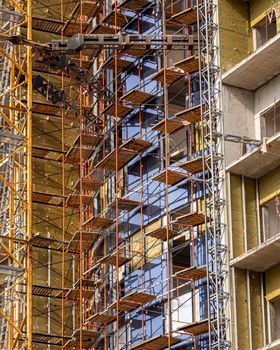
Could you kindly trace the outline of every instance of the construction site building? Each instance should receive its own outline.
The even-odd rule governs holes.
[[[158,350],[258,350],[280,350],[280,2],[275,0],[55,0],[2,0],[0,6],[0,321],[0,349]]]

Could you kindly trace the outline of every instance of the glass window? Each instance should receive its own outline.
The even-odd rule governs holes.
[[[278,102],[261,115],[262,137],[270,137],[280,131],[280,103]]]
[[[273,11],[271,14],[261,21],[254,29],[255,29],[256,37],[256,49],[263,45],[277,34],[277,28],[275,12]]]

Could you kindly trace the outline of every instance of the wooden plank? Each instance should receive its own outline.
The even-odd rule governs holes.
[[[160,240],[165,241],[167,240],[167,228],[165,227],[160,227],[162,228],[158,228],[147,233],[146,235]],[[169,239],[171,239],[179,235],[180,235],[180,231],[179,231],[172,229],[169,228],[168,233]]]
[[[107,169],[105,170],[115,171],[116,169],[116,150],[115,150],[110,153],[104,158],[96,165],[96,168]],[[119,170],[125,166],[128,162],[138,155],[138,153],[134,151],[120,148],[119,150],[118,148],[118,170]]]
[[[99,336],[99,332],[96,330],[94,330],[82,329],[82,340],[86,340],[96,338]],[[77,338],[75,339],[80,339],[81,335],[80,329],[76,329],[72,335],[72,337]]]
[[[32,289],[32,295],[35,295],[49,297],[51,295],[51,291],[52,291],[50,287],[42,286],[34,286],[33,284]]]
[[[141,91],[136,89],[132,89],[120,98],[120,101],[125,101],[129,102],[133,104],[139,105],[143,104],[154,97],[154,95]]]
[[[141,10],[146,7],[149,3],[149,1],[147,0],[124,0],[124,1],[120,3],[118,7],[121,8],[131,10],[135,12],[137,12]]]
[[[130,138],[121,145],[120,148],[124,149],[128,149],[137,152],[143,152],[147,150],[152,144],[153,143],[139,138]]]
[[[193,281],[201,279],[206,277],[207,275],[206,269],[205,268],[197,267],[190,267],[179,271],[174,274],[174,276],[183,278],[189,280]]]
[[[32,288],[32,295],[35,296],[39,296],[57,298],[61,298],[61,288],[52,288],[54,287],[45,286],[33,285]]]
[[[33,144],[32,149],[32,157],[37,158],[53,160],[61,161],[62,157],[62,153],[60,150],[56,150],[48,149],[44,147],[38,146],[34,146]]]
[[[145,56],[149,53],[151,53],[155,50],[151,49],[148,49],[146,45],[147,44],[132,44],[130,45],[126,45],[124,49],[120,52],[123,54],[131,56],[138,58]]]
[[[82,348],[84,349],[88,349],[92,347],[95,341],[99,335],[99,332],[95,330],[89,330],[83,329],[82,332]],[[80,329],[76,329],[72,335],[72,339],[71,339],[65,344],[64,348],[67,349],[71,349],[75,348],[76,349],[80,347],[81,341],[80,342],[81,337],[81,333]]]
[[[187,177],[185,174],[178,172],[174,170],[167,169],[167,173],[166,175],[166,171],[164,171],[158,174],[152,178],[152,180],[164,183],[170,185],[175,185],[180,182],[186,179]]]
[[[65,23],[54,19],[41,18],[32,16],[32,29],[35,30],[51,33],[57,34],[61,34],[61,31]]]
[[[91,288],[95,287],[95,283],[97,282],[92,279],[82,278],[82,286],[85,287],[93,287]],[[76,287],[74,288],[79,288],[80,284],[80,280],[81,279],[77,280],[74,286]]]
[[[102,23],[106,23],[104,24],[120,27],[124,27],[132,18],[132,17],[127,15],[119,10],[110,12],[102,21]]]
[[[116,106],[115,103],[113,103],[106,107],[102,113],[102,114],[106,115],[107,114],[112,116],[116,116],[116,113],[118,118],[122,118],[128,115],[133,109],[123,105],[118,105],[116,110]]]
[[[82,205],[83,207],[87,206],[93,206],[93,197],[90,195],[71,194],[67,197],[66,202],[66,204],[65,202],[66,207],[78,209],[76,208],[80,208],[80,198],[82,198]]]
[[[94,53],[93,55],[94,50],[92,53],[86,55],[84,54],[81,55],[81,59],[79,58],[74,57],[72,58],[74,62],[76,62],[82,68],[89,70],[91,67],[93,63]]]
[[[192,56],[177,62],[173,64],[175,65],[174,66],[179,68],[181,69],[185,72],[189,74],[191,74],[199,71],[199,60],[198,56]]]
[[[69,19],[65,24],[63,28],[63,31],[65,35],[72,35],[76,33],[80,32],[82,26],[82,32],[86,32],[86,31],[89,27],[89,20],[97,15],[98,13],[102,8],[101,3],[97,1],[87,1],[83,0],[83,1],[78,2],[71,14]]]
[[[198,321],[194,323],[189,324],[185,326],[183,326],[177,329],[179,331],[184,331],[184,332],[192,334],[193,336],[197,336],[208,332],[209,329],[208,324],[208,319],[203,319],[205,320]]]
[[[193,213],[189,213],[184,215],[182,215],[176,218],[175,223],[184,225],[189,226],[196,226],[201,225],[205,223],[205,214],[202,212],[195,213],[197,212]]]
[[[139,306],[138,304],[132,303],[128,301],[123,300],[119,300],[119,301],[112,304],[109,307],[110,310],[116,310],[117,308],[117,303],[118,305],[118,309],[119,311],[130,312],[136,310]]]
[[[65,299],[69,301],[69,300],[73,301],[77,301],[77,303],[80,299],[80,289],[70,289],[65,295]],[[83,299],[88,300],[92,298],[94,294],[94,291],[90,290],[82,290],[82,297]]]
[[[177,165],[181,168],[187,171],[188,173],[195,174],[203,171],[203,159],[202,157],[198,157],[188,161]]]
[[[58,250],[58,251],[62,250],[62,247],[63,241],[57,240],[50,238],[48,238],[43,236],[35,235],[31,238],[31,242],[34,247],[38,247],[47,249]]]
[[[179,112],[175,114],[175,116],[186,121],[190,123],[196,123],[201,121],[201,105],[198,105]]]
[[[56,335],[33,332],[32,335],[32,340],[34,343],[45,344],[57,345],[61,346],[62,340],[63,338],[65,343],[66,342],[71,338],[69,336],[65,336],[63,337]]]
[[[132,293],[127,295],[122,298],[122,300],[128,301],[140,304],[144,304],[150,302],[155,299],[156,299],[156,296],[152,294],[144,292],[134,292]]]
[[[91,57],[92,59],[97,57],[102,49],[102,46],[97,46],[89,48],[86,47],[88,46],[85,46],[81,48],[80,52],[82,55],[83,56]]]
[[[115,266],[117,265],[117,259],[118,257],[118,266],[119,268],[125,264],[131,261],[131,258],[129,258],[120,253],[119,252],[117,257],[116,253],[117,252],[113,252],[115,253],[109,254],[99,259],[87,272],[90,276],[94,273],[94,271],[98,269],[103,265],[105,264]]]
[[[110,26],[100,23],[101,24],[97,24],[91,32],[91,34],[115,34],[116,31],[114,27]]]
[[[63,196],[58,196],[54,194],[43,193],[39,192],[33,192],[32,195],[32,202],[37,203],[54,205],[58,206],[62,206],[62,201],[61,203],[62,197]]]
[[[131,211],[138,207],[140,204],[141,203],[137,201],[124,198],[118,198],[118,210]],[[116,200],[109,206],[112,207],[116,207]]]
[[[87,220],[83,225],[83,226],[87,226],[91,227],[95,229],[105,229],[109,227],[115,221],[109,218],[101,217],[95,217],[93,216]]]
[[[178,22],[181,24],[188,25],[192,25],[196,23],[197,23],[197,9],[195,8],[189,8],[185,10],[172,16],[171,19],[173,21]]]
[[[100,237],[100,233],[95,231],[88,231],[82,230],[82,250],[85,251],[89,249],[93,244],[98,237]],[[66,250],[70,252],[80,252],[80,231],[76,231],[74,235],[72,237],[67,246]]]
[[[121,311],[130,312],[151,301],[157,298],[153,295],[148,293],[142,292],[135,292],[125,296],[120,300],[116,302],[109,306],[109,309],[116,309],[118,303],[118,309]]]
[[[101,313],[97,313],[89,317],[86,322],[88,323],[90,322],[99,323],[105,325],[107,325],[114,322],[116,320],[116,316],[113,316],[105,312]]]
[[[52,105],[45,103],[37,102],[33,101],[32,110],[33,113],[35,113],[49,115],[56,115],[62,111],[62,106]]]
[[[130,350],[162,350],[168,347],[168,341],[169,337],[166,335],[162,335],[152,338],[130,348]],[[174,345],[180,343],[182,340],[178,338],[171,336],[170,339],[170,345]]]
[[[80,252],[80,240],[71,240],[68,245],[66,249],[66,252],[74,254],[79,254]],[[93,242],[86,241],[82,241],[82,250],[83,252],[86,251],[92,247]]]
[[[101,136],[100,136],[96,134],[81,134],[79,135],[78,135],[72,146],[68,151],[65,157],[65,162],[68,163],[72,164],[76,164],[80,162],[80,148],[82,145],[82,151],[81,149],[82,157],[82,161],[84,161],[88,159],[91,155],[93,153],[94,147],[101,139]],[[80,140],[81,137],[81,142]]]
[[[179,79],[183,77],[184,77],[184,73],[178,70],[170,69],[171,68],[167,69],[162,68],[162,69],[150,78],[153,80],[155,80],[159,82],[164,83],[164,74],[166,77],[166,83],[170,85],[177,81]],[[165,71],[165,75],[164,73]]]
[[[79,147],[71,147],[69,151],[67,153],[65,159],[65,163],[72,164],[76,164],[80,163],[80,151]],[[82,160],[83,162],[89,159],[93,152],[93,148],[89,147],[82,147],[81,154],[82,152]]]
[[[129,262],[131,259],[120,254],[116,255],[116,253],[108,255],[106,257],[102,258],[102,262],[100,263],[107,264],[115,266],[117,265],[117,258],[118,260],[118,266],[120,267],[125,264]]]
[[[84,21],[85,20],[86,21],[90,18],[95,17],[97,14],[102,8],[102,7],[99,1],[95,1],[91,0],[90,1],[86,0],[83,0],[78,3],[77,4],[74,9],[70,16],[70,17],[74,18],[82,13]]]
[[[130,66],[131,66],[133,62],[131,61],[119,58],[118,57],[116,61],[115,58],[116,57],[110,57],[110,58],[106,60],[102,66],[103,69],[108,69],[115,70],[115,63],[117,66],[117,68],[123,71],[124,71],[128,70]]]
[[[99,188],[102,183],[102,181],[94,178],[82,178],[81,181],[79,180],[75,183],[74,188],[75,190],[80,191],[80,185],[82,181],[82,187],[83,191],[85,191],[96,192]]]
[[[168,134],[171,134],[177,131],[183,127],[189,125],[179,120],[173,119],[164,119],[160,121],[150,129],[155,130],[156,130],[164,134],[165,134],[166,130]],[[165,125],[166,123],[166,127],[165,129]]]
[[[152,143],[141,139],[131,138],[125,142],[119,147],[118,152],[118,171],[122,168],[131,160],[139,154],[139,152],[143,152],[150,147]],[[115,171],[116,169],[116,150],[112,151],[95,166],[100,168]]]

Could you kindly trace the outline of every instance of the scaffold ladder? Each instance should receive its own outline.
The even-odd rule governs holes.
[[[207,280],[209,339],[209,349],[231,349],[231,343],[228,336],[230,320],[228,315],[229,295],[227,288],[229,275],[228,262],[228,253],[226,235],[225,214],[224,167],[224,147],[223,116],[221,110],[221,75],[219,53],[218,0],[197,0],[198,22],[198,28],[200,64],[200,97],[201,101],[203,158],[204,169],[203,173],[204,183],[204,195],[206,238]]]

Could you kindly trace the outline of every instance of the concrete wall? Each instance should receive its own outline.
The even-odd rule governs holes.
[[[248,136],[254,138],[255,134],[255,127],[254,104],[253,93],[249,91],[237,88],[224,85],[223,88],[223,100],[224,122],[225,133],[240,136]],[[242,154],[242,145],[238,143],[226,143],[225,153],[226,163],[228,165],[233,161],[238,159]]]
[[[225,133],[241,136],[247,136],[256,139],[261,139],[261,129],[262,123],[260,115],[261,113],[280,99],[280,74],[254,92],[225,85],[223,85],[223,106],[225,126]],[[227,165],[236,160],[242,155],[240,144],[226,143],[226,161]]]

